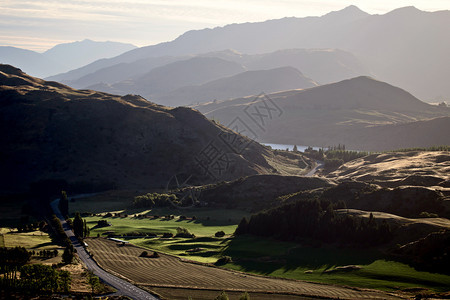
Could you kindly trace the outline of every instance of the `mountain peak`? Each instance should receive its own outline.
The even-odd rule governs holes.
[[[325,15],[325,17],[340,18],[338,19],[352,20],[362,18],[368,16],[369,16],[369,14],[363,11],[356,6],[355,5],[351,5],[349,6],[348,6],[343,9],[337,11],[333,11]]]
[[[405,6],[407,7],[403,7],[395,9],[389,12],[388,14],[401,15],[406,15],[417,14],[423,12],[414,6]]]

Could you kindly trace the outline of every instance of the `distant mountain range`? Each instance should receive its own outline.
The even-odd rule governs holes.
[[[244,133],[262,142],[327,147],[344,143],[348,149],[378,151],[421,146],[450,145],[450,128],[449,124],[450,108],[430,105],[419,100],[404,90],[368,77],[358,77],[352,79],[299,91],[295,90],[276,93],[258,97],[254,96],[223,101],[211,102],[193,106],[209,118],[216,120],[225,125],[232,124],[237,117],[248,126]],[[277,119],[273,115],[281,115]]]
[[[129,94],[138,94],[156,103],[173,106],[184,105],[200,102],[246,96],[263,92],[267,93],[289,89],[302,89],[329,82],[336,78],[348,78],[362,74],[371,74],[352,54],[338,50],[316,50],[290,49],[267,54],[251,55],[242,54],[229,50],[208,53],[192,56],[147,58],[131,63],[122,63],[108,67],[78,78],[65,80],[64,78],[75,78],[85,72],[90,72],[95,63],[67,73],[46,78],[50,80],[60,81],[77,88],[84,88],[122,95]],[[313,74],[322,81],[318,82],[299,70],[305,70],[308,74]],[[227,78],[233,75],[237,77]]]
[[[48,50],[43,53],[12,47],[4,47],[0,46],[0,63],[15,65],[21,68],[25,71],[35,76],[44,77],[64,72],[84,66],[97,60],[113,57],[136,48],[136,46],[129,44],[114,42],[97,42],[86,39],[86,40],[69,43],[59,44]]]
[[[447,56],[450,51],[450,37],[444,28],[450,28],[450,11],[425,12],[412,7],[401,8],[382,15],[369,15],[352,5],[340,11],[332,12],[321,17],[287,18],[256,23],[235,24],[209,29],[190,31],[170,42],[135,49],[108,60],[98,61],[76,72],[78,77],[71,73],[52,78],[59,81],[74,80],[105,68],[122,64],[126,70],[137,61],[160,57],[192,55],[233,49],[238,52],[252,55],[282,51],[271,56],[283,55],[280,59],[273,58],[272,63],[253,62],[247,66],[248,70],[289,66],[298,68],[302,73],[321,84],[341,80],[360,75],[371,75],[380,80],[388,82],[407,90],[423,100],[430,100],[437,96],[450,97],[450,85],[446,82],[450,75],[450,61]],[[327,70],[305,60],[301,65],[295,63],[285,49],[339,49],[339,59],[328,62],[329,66],[348,68],[347,72],[327,75]],[[101,79],[97,78],[91,84],[101,83]],[[324,50],[315,54],[325,55]],[[120,78],[117,82],[129,78]],[[110,84],[116,82],[103,82]]]
[[[276,69],[253,71],[247,71],[233,76],[222,78],[205,83],[201,85],[181,87],[157,98],[157,102],[172,106],[177,106],[209,101],[213,99],[230,99],[245,95],[256,95],[262,91],[269,93],[279,91],[308,88],[318,86],[316,82],[306,77],[299,71],[292,67],[281,67]]]
[[[128,95],[123,97],[87,90],[77,90],[56,82],[46,81],[29,76],[18,69],[8,65],[0,65],[0,135],[1,139],[0,160],[1,175],[0,188],[1,192],[25,192],[32,185],[39,182],[44,186],[46,182],[62,181],[72,186],[95,188],[136,188],[165,187],[174,175],[190,178],[189,183],[201,183],[233,179],[247,175],[280,173],[272,164],[278,161],[277,154],[267,148],[207,119],[198,112],[187,107],[169,108],[151,103],[138,96]]]

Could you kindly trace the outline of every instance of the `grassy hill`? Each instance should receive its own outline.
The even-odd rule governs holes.
[[[252,129],[259,134],[259,140],[270,143],[306,145],[327,147],[344,143],[348,149],[378,151],[409,147],[416,145],[427,146],[446,144],[450,135],[449,127],[441,128],[438,121],[430,123],[426,126],[412,125],[412,122],[429,120],[437,117],[450,116],[450,109],[443,107],[432,106],[419,100],[404,90],[368,77],[359,77],[347,80],[304,90],[294,90],[270,94],[267,96],[282,110],[282,116],[272,121],[260,132],[256,126]],[[239,112],[258,101],[262,104],[261,100],[253,97],[235,99],[202,104],[194,107],[203,113],[209,118],[214,118],[225,124],[231,121]],[[400,127],[399,125],[411,123],[411,125]],[[416,131],[417,127],[428,128]]]

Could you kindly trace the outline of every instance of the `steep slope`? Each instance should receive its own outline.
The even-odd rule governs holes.
[[[378,79],[389,82],[408,90],[425,101],[439,95],[450,97],[450,87],[445,79],[450,77],[450,62],[447,57],[450,50],[450,38],[445,29],[450,27],[450,11],[426,12],[410,7],[401,8],[383,15],[369,15],[352,6],[320,17],[286,18],[256,23],[234,24],[212,29],[206,29],[187,32],[173,41],[136,49],[123,54],[108,62],[108,66],[119,63],[130,62],[143,58],[170,55],[174,56],[232,49],[248,54],[264,53],[293,48],[338,48],[353,53],[371,70]],[[312,74],[304,73],[319,82]]]
[[[0,127],[1,145],[0,166],[2,170],[0,188],[2,192],[26,191],[31,184],[53,180],[66,181],[69,185],[86,186],[94,189],[102,187],[133,188],[164,187],[172,176],[183,174],[190,177],[190,183],[209,182],[236,178],[246,175],[278,172],[265,160],[270,156],[272,164],[278,159],[268,149],[208,120],[196,111],[188,108],[173,109],[153,104],[138,96],[128,95],[123,97],[86,90],[76,90],[64,85],[31,77],[10,65],[0,65]]]
[[[116,42],[100,42],[84,39],[86,40],[69,43],[59,44],[44,52],[43,56],[55,61],[65,68],[58,70],[59,73],[68,71],[88,64],[100,59],[115,57],[116,56],[136,48],[138,48],[135,45]]]
[[[400,143],[403,139],[394,133],[402,134],[406,131],[391,131],[381,128],[369,128],[376,126],[398,124],[450,115],[449,109],[429,105],[419,100],[403,90],[383,82],[377,81],[368,77],[359,77],[353,79],[300,91],[288,91],[267,95],[278,107],[282,115],[261,127],[254,124],[255,117],[250,114],[243,115],[244,120],[253,130],[260,141],[272,143],[321,146],[325,147],[344,143],[348,149],[368,150],[386,150],[413,145],[419,141],[422,146],[434,146],[426,143],[428,137],[410,134],[412,139],[404,143]],[[195,106],[200,111],[210,118],[218,119],[222,124],[228,124],[238,115],[250,109],[258,100],[262,105],[264,100],[247,97]],[[434,133],[433,143],[444,144],[448,140],[447,127]],[[377,137],[375,149],[370,137],[361,138],[368,133],[373,134]],[[387,140],[383,140],[383,133],[393,134]]]
[[[318,84],[312,80],[304,76],[301,72],[294,68],[290,67],[282,67],[274,69],[244,72],[236,75],[219,79],[196,86],[190,86],[179,88],[171,92],[153,99],[155,102],[171,106],[177,106],[191,104],[195,102],[202,102],[211,101],[215,99],[226,99],[258,94],[262,92],[268,93],[294,89],[302,89],[317,86]]]

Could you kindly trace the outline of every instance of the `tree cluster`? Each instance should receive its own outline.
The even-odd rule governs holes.
[[[20,278],[18,277],[16,272],[11,273],[6,272],[3,276],[0,277],[0,286],[3,290],[24,292],[31,295],[44,294],[50,294],[54,292],[68,292],[70,289],[71,277],[68,271],[57,270],[51,266],[39,264],[25,265],[22,260],[20,268],[16,265],[16,271],[20,271]]]
[[[29,232],[33,231],[40,230],[45,232],[47,229],[47,225],[44,221],[31,223],[27,224],[29,222],[23,221],[25,220],[21,218],[20,224],[17,227],[18,232]]]
[[[86,222],[87,221],[82,219],[80,213],[77,212],[72,222],[73,224],[73,230],[74,234],[78,239],[82,239],[88,236],[89,236],[90,231],[88,226],[87,226]]]
[[[177,198],[176,195],[172,194],[147,193],[146,195],[142,195],[134,197],[133,206],[136,208],[146,208],[161,207],[165,207],[170,206],[177,202]]]
[[[54,237],[56,241],[57,242],[63,245],[67,246],[71,245],[71,243],[69,239],[65,233],[60,221],[56,216],[57,215],[52,215],[51,219],[50,220],[50,224],[54,232]]]
[[[47,258],[57,257],[58,256],[58,252],[55,248],[55,250],[42,250],[36,253],[33,250],[33,255],[36,254],[40,256],[40,257]]]
[[[97,224],[96,227],[98,228],[111,226],[111,224],[106,220],[100,220],[96,222],[98,223]]]
[[[30,260],[31,254],[23,247],[8,248],[2,247],[0,250],[0,274],[4,274],[0,278],[8,280],[13,280],[16,278],[16,274],[20,267],[26,264]]]
[[[192,238],[195,238],[195,235],[189,232],[189,230],[185,228],[181,227],[177,227],[176,229],[177,233],[176,233],[175,237]]]
[[[389,241],[392,237],[390,226],[384,221],[380,223],[376,221],[372,214],[369,219],[359,218],[346,214],[336,214],[335,207],[329,202],[316,200],[314,201],[299,201],[287,204],[253,215],[249,221],[242,219],[235,232],[236,235],[245,234],[251,234],[259,236],[271,237],[276,239],[288,241],[313,240],[329,243],[336,243],[366,246],[377,245]]]
[[[345,150],[345,145],[339,145],[337,146],[331,146],[326,150],[323,149],[315,150],[309,146],[306,150],[305,148],[304,154],[309,157],[318,160],[323,160],[325,169],[334,169],[338,168],[342,164],[352,160],[366,156],[370,153],[362,151],[353,151]]]

